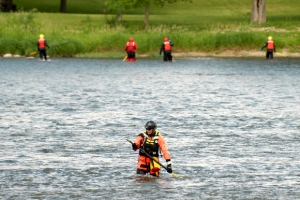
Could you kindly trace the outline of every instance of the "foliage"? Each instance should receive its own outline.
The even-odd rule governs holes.
[[[126,1],[131,1],[133,6],[133,7],[137,8],[139,7],[143,7],[148,4],[151,5],[152,5],[162,8],[167,3],[169,4],[174,3],[180,1],[186,1],[193,2],[190,0],[128,0]]]
[[[128,9],[132,7],[132,2],[134,1],[126,0],[107,0],[105,1],[106,11],[109,13],[119,12],[120,10],[124,10]]]
[[[126,9],[130,8],[134,8],[145,7],[145,27],[148,28],[149,26],[149,19],[150,5],[154,5],[159,7],[163,7],[166,3],[174,3],[178,1],[178,0],[106,0],[106,2],[105,4],[107,8],[114,11],[114,10],[118,10],[116,11],[121,12]],[[181,1],[190,1],[191,3],[191,0],[179,0]]]
[[[8,19],[13,22],[13,29],[7,26],[0,30],[0,54],[8,53],[28,55],[32,52],[36,51],[36,44],[39,33],[43,33],[50,46],[53,46],[52,50],[48,50],[49,56],[84,56],[91,55],[95,57],[113,57],[125,55],[124,46],[130,36],[134,38],[139,47],[138,54],[147,54],[151,56],[157,55],[161,44],[164,37],[169,37],[175,44],[173,52],[203,52],[211,52],[228,49],[249,50],[254,49],[256,50],[265,43],[268,35],[272,35],[278,48],[289,48],[293,51],[298,51],[300,44],[300,34],[296,28],[279,32],[274,28],[252,25],[248,23],[240,24],[230,23],[226,24],[218,23],[206,25],[206,29],[201,31],[195,30],[189,27],[173,25],[171,26],[163,25],[151,26],[148,30],[142,29],[133,32],[120,24],[112,27],[103,23],[97,27],[95,23],[102,19],[91,15],[86,16],[82,15],[81,18],[76,18],[76,23],[78,27],[74,26],[67,26],[76,16],[61,14],[47,14],[33,13],[33,20],[27,23],[27,28],[19,30],[15,26],[21,26],[20,21],[23,22],[31,13],[16,13],[12,14],[0,14],[0,22],[3,23]],[[39,30],[35,29],[36,23],[35,18],[39,18],[38,24]],[[66,42],[71,42],[60,46],[58,45]],[[65,22],[61,19],[63,15]],[[71,19],[66,20],[67,16]],[[49,21],[50,18],[55,21]],[[88,27],[85,23],[89,23]]]

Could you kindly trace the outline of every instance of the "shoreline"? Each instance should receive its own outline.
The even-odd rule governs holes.
[[[266,51],[265,53],[264,49],[263,51],[234,51],[226,50],[228,51],[223,51],[219,53],[211,52],[181,52],[183,53],[173,52],[172,55],[176,58],[204,58],[208,57],[217,58],[265,58]],[[91,54],[88,53],[84,56],[77,55],[69,57],[63,57],[66,58],[88,58],[109,59],[109,58],[114,59],[114,58],[119,59],[119,57],[117,57],[107,56],[109,55],[103,56],[100,52],[98,57],[95,53],[91,53]],[[281,51],[283,52],[275,52],[274,54],[274,58],[300,58],[300,53],[289,53],[285,51]],[[38,58],[37,56],[33,57],[29,56],[13,55],[8,53],[0,57],[5,58],[22,58],[31,59]],[[142,54],[136,53],[137,60],[139,58],[157,58],[147,54]],[[58,57],[56,56],[52,57],[53,56],[48,56],[53,58]],[[126,55],[125,51],[123,55]]]
[[[182,58],[187,58],[192,57],[190,58],[197,57],[207,57],[226,58],[265,58],[266,54],[266,51],[233,51],[227,50],[229,51],[223,51],[219,53],[211,52],[197,52],[177,53],[175,52],[171,54],[175,57]],[[293,58],[300,58],[300,53],[289,53],[285,51],[281,52],[275,52],[274,55],[274,59],[275,57],[286,58],[286,57]]]

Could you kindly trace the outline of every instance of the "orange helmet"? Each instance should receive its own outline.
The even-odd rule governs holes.
[[[134,40],[134,38],[130,37],[129,40],[131,42],[135,41]]]
[[[168,38],[164,38],[164,41],[167,42],[168,40]]]

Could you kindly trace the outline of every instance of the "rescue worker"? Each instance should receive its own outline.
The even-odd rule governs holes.
[[[145,125],[146,130],[141,133],[137,136],[136,140],[132,145],[133,150],[135,151],[140,148],[142,149],[153,158],[157,160],[158,160],[159,154],[159,153],[163,153],[162,154],[167,163],[167,172],[172,174],[171,160],[169,152],[164,139],[160,132],[156,130],[157,126],[155,122],[153,121],[148,121]],[[144,175],[148,173],[151,175],[155,176],[159,176],[160,166],[159,164],[152,160],[143,153],[143,151],[139,150],[139,154],[137,168],[137,172],[135,173],[139,174]]]
[[[164,41],[162,45],[161,46],[159,56],[161,56],[162,50],[164,54],[163,59],[164,61],[168,61],[172,62],[172,60],[171,47],[174,46],[174,45],[171,40],[167,39],[169,38],[164,38]]]
[[[50,49],[52,48],[49,46],[44,38],[44,35],[42,34],[39,35],[40,38],[37,43],[38,50],[40,58],[40,61],[47,61],[46,47],[48,47]]]
[[[134,38],[130,37],[128,42],[126,43],[125,48],[126,53],[127,51],[127,56],[126,61],[136,61],[135,51],[136,51],[138,47],[136,43],[134,42]]]
[[[266,47],[267,49],[266,54],[266,58],[269,59],[273,59],[273,52],[276,52],[275,44],[274,43],[271,36],[270,37],[269,35],[268,40],[263,47],[260,48],[260,50],[264,49]]]

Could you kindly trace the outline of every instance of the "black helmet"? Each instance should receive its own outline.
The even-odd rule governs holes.
[[[149,121],[145,124],[145,128],[148,130],[152,129],[156,130],[157,126],[155,122],[153,121]]]

